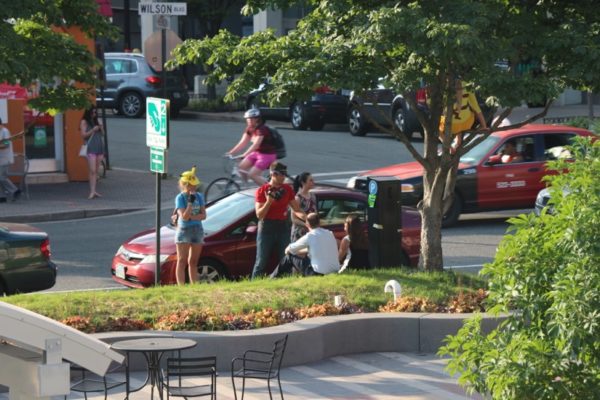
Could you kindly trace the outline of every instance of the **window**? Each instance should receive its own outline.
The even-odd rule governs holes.
[[[318,199],[318,211],[323,225],[330,225],[343,224],[346,218],[350,215],[359,215],[364,221],[366,214],[366,207],[365,203],[357,200],[341,199]]]
[[[116,74],[133,73],[137,72],[137,65],[134,60],[122,59],[106,59],[106,74]]]
[[[564,147],[571,144],[573,139],[575,135],[568,133],[560,133],[558,134],[547,134],[543,135],[544,143],[544,154],[545,160],[554,160],[562,158],[572,158],[571,153]]]

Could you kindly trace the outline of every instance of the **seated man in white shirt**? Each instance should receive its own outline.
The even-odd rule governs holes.
[[[332,273],[337,273],[340,267],[338,259],[338,253],[337,242],[332,232],[326,229],[320,227],[320,219],[318,213],[309,213],[306,220],[309,232],[296,241],[290,244],[285,250],[286,256],[282,259],[277,267],[271,275],[271,278],[291,273],[293,268],[304,276],[320,275],[324,275]]]

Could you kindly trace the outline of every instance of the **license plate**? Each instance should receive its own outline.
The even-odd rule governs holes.
[[[121,279],[125,279],[126,278],[125,269],[126,268],[125,266],[121,264],[117,264],[116,268],[115,269],[115,276]]]
[[[179,92],[173,92],[173,97],[177,99],[179,99],[181,96]]]

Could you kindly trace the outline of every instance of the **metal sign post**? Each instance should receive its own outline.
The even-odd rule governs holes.
[[[156,244],[155,285],[159,284],[160,266],[160,230],[161,226],[160,215],[161,193],[161,180],[162,174],[166,173],[166,150],[168,149],[170,104],[166,88],[167,77],[164,65],[167,59],[167,29],[163,28],[161,32],[161,61],[156,65],[151,62],[153,57],[144,50],[144,56],[157,71],[160,67],[162,82],[162,99],[156,98],[147,98],[146,109],[146,137],[147,145],[150,149],[150,168],[156,175]],[[162,16],[187,15],[187,3],[165,3],[157,2],[151,3],[141,1],[138,5],[138,12],[140,16],[147,14]]]
[[[161,175],[166,172],[166,152],[169,142],[169,115],[170,101],[166,99],[148,97],[146,103],[146,143],[150,150],[150,170],[156,174],[156,216],[155,239],[156,243],[155,258],[155,285],[158,285],[160,272],[160,238],[161,220],[160,215],[161,193]]]

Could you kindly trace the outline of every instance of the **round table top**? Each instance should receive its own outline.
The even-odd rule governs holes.
[[[112,349],[117,350],[135,352],[170,351],[181,350],[191,348],[197,345],[196,341],[190,339],[186,339],[165,337],[151,337],[153,338],[148,338],[125,340],[114,342],[111,346]]]

